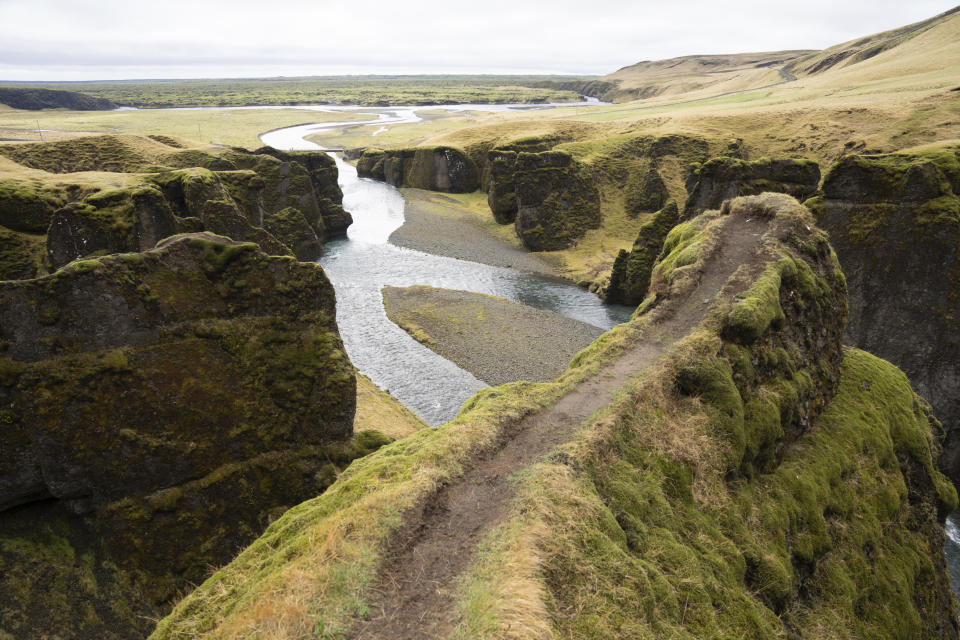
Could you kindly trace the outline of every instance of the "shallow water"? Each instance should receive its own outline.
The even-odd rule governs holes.
[[[326,243],[324,257],[319,261],[337,292],[337,320],[347,352],[358,369],[431,424],[440,424],[453,418],[463,403],[486,383],[415,341],[386,317],[380,289],[387,285],[403,287],[418,284],[490,294],[558,313],[606,329],[626,320],[633,308],[604,304],[597,296],[562,280],[430,254],[391,245],[388,236],[403,223],[404,199],[394,187],[378,181],[358,178],[355,168],[336,156],[344,206],[355,220],[348,230],[347,238]],[[314,150],[321,148],[302,137],[321,130],[357,123],[324,123],[291,127],[269,132],[260,137],[264,143],[281,149]],[[412,108],[385,108],[376,126],[412,121],[416,116]],[[482,105],[456,106],[456,110],[479,110]],[[487,110],[507,110],[509,106],[493,105]]]

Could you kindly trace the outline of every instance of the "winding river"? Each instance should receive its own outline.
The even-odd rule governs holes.
[[[320,261],[337,293],[337,321],[348,355],[360,371],[434,426],[452,419],[466,400],[487,384],[420,344],[386,317],[380,289],[387,285],[403,287],[418,284],[490,294],[551,311],[606,329],[626,320],[632,308],[603,304],[597,296],[562,280],[430,254],[395,246],[388,241],[391,233],[403,224],[404,199],[397,189],[380,181],[358,178],[355,168],[335,154],[345,207],[354,217],[346,238],[325,243],[325,255]],[[320,150],[319,146],[303,138],[311,133],[348,126],[384,126],[419,121],[415,107],[363,109],[378,116],[378,120],[361,124],[337,122],[289,127],[262,134],[261,141],[280,150]],[[452,111],[499,111],[534,107],[501,105],[459,105],[443,108]],[[559,105],[542,105],[535,108],[547,108]]]

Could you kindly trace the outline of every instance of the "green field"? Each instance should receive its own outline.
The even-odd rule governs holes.
[[[535,103],[573,101],[579,100],[579,93],[559,88],[564,83],[588,82],[591,78],[583,76],[420,75],[404,76],[364,75],[360,76],[329,76],[286,78],[170,80],[9,84],[13,86],[67,90],[107,99],[119,105],[146,108],[210,106],[247,106],[325,104],[377,106],[471,103]]]

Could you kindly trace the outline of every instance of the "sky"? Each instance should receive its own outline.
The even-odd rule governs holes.
[[[490,73],[603,75],[636,62],[687,55],[821,48],[931,17],[953,7],[949,2],[926,0],[790,0],[631,0],[481,0],[467,3],[460,0],[340,0],[165,0],[158,2],[107,0],[0,0],[0,81],[34,81],[166,78],[258,77],[359,74]]]

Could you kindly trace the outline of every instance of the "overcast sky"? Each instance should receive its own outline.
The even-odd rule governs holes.
[[[353,73],[548,73],[605,74],[638,61],[704,53],[731,53],[824,47],[931,17],[954,6],[949,2],[928,0],[810,0],[783,2],[764,0],[482,0],[470,2],[454,0],[344,0],[160,0],[0,0],[0,80],[60,80],[323,75]]]

